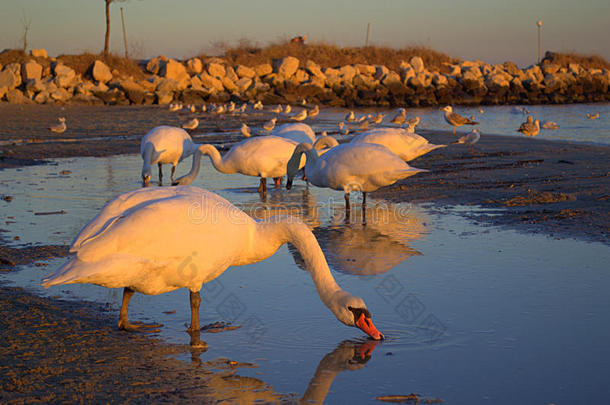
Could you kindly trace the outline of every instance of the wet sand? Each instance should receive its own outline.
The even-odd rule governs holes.
[[[236,365],[228,363],[202,364],[195,352],[191,363],[175,360],[172,355],[189,352],[188,347],[168,345],[147,336],[116,331],[116,315],[96,304],[40,298],[20,289],[0,285],[0,322],[2,327],[0,357],[0,399],[4,402],[75,402],[79,401],[112,402],[207,402],[252,392],[263,401],[276,401],[281,398],[260,380],[234,376]],[[396,202],[431,203],[435,209],[456,205],[479,205],[501,215],[489,216],[478,209],[464,213],[479,223],[505,226],[525,232],[539,232],[561,238],[570,237],[608,244],[610,225],[610,172],[608,162],[610,147],[483,134],[473,154],[462,145],[454,145],[434,151],[411,162],[412,166],[431,170],[372,194]],[[172,113],[161,107],[111,107],[12,105],[0,104],[0,168],[44,163],[44,159],[81,156],[102,156],[139,152],[140,136],[157,124],[178,125],[189,115]],[[16,246],[0,240],[0,270],[9,271],[18,265],[67,254],[67,246]],[[254,116],[216,117],[202,122],[196,133],[237,131],[242,122],[258,127],[270,117],[266,113]],[[448,143],[456,138],[449,132],[423,131],[420,132],[433,143]],[[55,123],[58,116],[66,116],[69,128],[63,135],[52,134],[46,128]],[[223,136],[201,136],[197,141],[223,142]],[[1,196],[0,204],[12,204],[9,196]]]

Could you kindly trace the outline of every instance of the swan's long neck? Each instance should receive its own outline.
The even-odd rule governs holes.
[[[151,164],[154,150],[154,146],[150,143],[146,143],[144,150],[142,154],[143,162],[142,173],[142,177],[149,176],[151,172]]]
[[[292,181],[299,169],[302,155],[304,152],[306,155],[306,168],[309,164],[311,168],[315,165],[318,159],[318,152],[313,148],[312,144],[308,143],[300,143],[295,149],[292,155],[287,164],[287,177],[289,181]]]
[[[200,170],[201,160],[202,154],[197,150],[193,155],[192,167],[190,171],[185,175],[178,179],[177,182],[181,185],[190,185],[194,181],[198,174]]]
[[[257,224],[257,228],[252,240],[253,244],[251,248],[263,256],[260,260],[270,256],[284,243],[291,243],[299,252],[304,260],[306,269],[309,271],[320,298],[329,309],[334,312],[332,301],[333,295],[339,291],[342,291],[332,275],[324,255],[314,235],[304,223],[294,217],[288,216],[276,216]]]
[[[227,163],[221,156],[218,150],[212,145],[208,144],[203,145],[199,146],[199,152],[204,155],[208,155],[214,166],[217,170],[223,173],[231,174],[236,172],[234,168],[230,167]]]

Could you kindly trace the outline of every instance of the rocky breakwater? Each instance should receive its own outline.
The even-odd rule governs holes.
[[[606,69],[588,69],[573,63],[566,66],[554,63],[553,54],[549,52],[541,64],[521,69],[511,62],[493,65],[480,61],[465,61],[458,63],[445,63],[436,70],[427,69],[422,59],[417,56],[401,63],[398,71],[393,71],[382,65],[355,64],[336,67],[322,67],[311,60],[302,61],[290,56],[267,63],[253,66],[231,65],[221,58],[191,59],[179,61],[160,56],[141,63],[142,73],[137,78],[109,68],[101,59],[93,62],[84,74],[80,74],[59,59],[48,58],[43,50],[32,51],[32,59],[21,63],[9,63],[0,67],[0,100],[12,103],[58,103],[75,102],[91,104],[168,104],[175,101],[193,103],[260,100],[265,103],[294,103],[304,98],[311,102],[332,106],[427,106],[453,104],[533,104],[610,101],[610,71]]]

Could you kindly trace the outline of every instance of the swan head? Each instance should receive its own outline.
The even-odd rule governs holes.
[[[375,340],[381,340],[385,338],[383,334],[376,329],[371,320],[371,314],[362,298],[354,296],[344,291],[338,291],[332,299],[329,307],[339,321],[348,326],[359,328]]]
[[[292,155],[287,164],[287,178],[286,187],[289,191],[292,187],[293,180],[300,168],[301,156],[305,152],[312,150],[313,145],[309,143],[302,143],[297,145]]]
[[[142,177],[143,187],[147,187],[149,186],[151,175],[149,170],[147,173],[145,172],[142,173]]]

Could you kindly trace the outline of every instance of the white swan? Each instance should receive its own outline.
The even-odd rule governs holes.
[[[302,143],[297,146],[287,165],[287,189],[291,189],[293,179],[299,169],[299,165],[303,154],[306,155],[305,173],[308,181],[315,186],[343,190],[345,194],[346,209],[350,209],[349,196],[350,191],[361,191],[363,195],[363,205],[366,205],[366,193],[374,191],[382,187],[390,185],[397,181],[427,170],[411,167],[387,148],[381,145],[366,143],[350,143],[337,145],[320,157],[317,150],[310,144]]]
[[[200,145],[196,150],[191,171],[175,181],[173,185],[187,185],[192,183],[198,174],[200,167],[200,160],[202,155],[208,155],[217,171],[228,174],[238,173],[250,176],[261,177],[258,192],[266,192],[266,178],[270,177],[276,179],[276,185],[279,185],[279,178],[286,174],[286,165],[298,142],[272,135],[259,137],[248,138],[236,144],[222,157],[219,152],[213,145],[208,144]]]
[[[276,186],[279,187],[281,177],[286,174],[287,163],[298,143],[289,139],[273,136],[249,138],[236,144],[222,157],[219,152],[213,145],[205,144],[198,147],[193,159],[193,164],[190,172],[176,180],[172,185],[190,185],[196,178],[200,169],[200,162],[202,155],[208,155],[214,166],[218,171],[228,174],[238,173],[251,176],[261,177],[258,192],[266,192],[266,178],[270,177],[274,178]],[[314,144],[315,149],[331,148],[339,144],[333,137],[320,137]],[[299,165],[300,169],[306,164],[303,156]],[[321,155],[330,149],[320,151]]]
[[[423,137],[414,133],[410,133],[403,129],[399,128],[378,128],[363,133],[355,137],[350,141],[353,143],[369,143],[382,145],[386,147],[402,159],[407,162],[438,148],[444,147],[447,145],[439,145],[431,144]]]
[[[304,123],[288,123],[275,128],[272,132],[272,135],[277,136],[284,138],[293,140],[299,143],[307,142],[308,143],[314,143],[316,139],[315,133],[312,128],[308,125]]]
[[[226,200],[211,192],[195,187],[147,188],[125,193],[108,203],[96,217],[82,229],[71,246],[72,259],[42,281],[45,287],[74,283],[89,283],[111,288],[125,288],[118,323],[120,329],[133,330],[138,328],[128,320],[128,303],[134,292],[155,295],[187,287],[190,292],[191,316],[191,332],[200,330],[199,318],[200,290],[203,284],[215,279],[229,267],[254,263],[272,256],[283,243],[290,243],[298,249],[306,264],[321,300],[341,322],[349,326],[357,326],[376,340],[384,339],[371,322],[370,314],[363,300],[342,290],[334,279],[315,237],[304,223],[290,216],[273,217],[265,221],[257,222]],[[161,232],[151,232],[151,223],[155,228]]]
[[[172,181],[177,164],[196,151],[198,145],[193,142],[189,134],[183,129],[175,127],[165,126],[160,126],[152,129],[142,138],[141,145],[141,155],[143,159],[142,176],[144,185],[147,186],[150,180],[151,174],[151,165],[158,164],[159,172],[159,181],[161,184],[162,178],[162,164],[172,164],[171,177]]]

